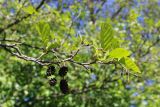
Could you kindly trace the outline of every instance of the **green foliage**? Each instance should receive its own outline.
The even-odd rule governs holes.
[[[37,10],[38,3],[31,5],[30,0],[8,0],[7,2],[4,0],[0,0],[0,76],[0,106],[5,107],[78,107],[128,107],[132,106],[141,107],[160,107],[159,90],[160,90],[159,79],[160,58],[159,37],[159,25],[160,27],[159,14],[160,9],[157,4],[158,0],[150,0],[148,4],[142,5],[140,0],[138,0],[139,5],[136,5],[135,1],[115,0],[112,9],[116,10],[112,14],[109,9],[103,10],[105,7],[106,3],[102,4],[104,0],[96,2],[82,0],[79,2],[75,0],[70,6],[60,0],[57,6],[51,7],[47,4],[51,1],[46,0],[42,6]],[[100,17],[101,12],[109,18]],[[49,70],[49,66],[54,66],[53,70]],[[67,67],[67,70],[60,70],[62,67]],[[126,9],[131,10],[125,13]],[[122,9],[118,10],[121,5]],[[146,14],[147,10],[150,12]]]
[[[44,44],[46,46],[50,39],[50,28],[49,24],[43,21],[41,21],[36,25],[36,29]]]

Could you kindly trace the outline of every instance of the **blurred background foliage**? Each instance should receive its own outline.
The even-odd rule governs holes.
[[[41,0],[0,0],[0,43],[21,43],[16,47],[25,55],[37,58],[40,57],[41,59],[57,61],[67,58],[74,51],[80,48],[79,53],[74,58],[75,61],[82,62],[90,62],[94,60],[96,56],[95,53],[100,54],[95,48],[89,48],[93,45],[97,48],[100,44],[99,39],[101,23],[106,21],[112,24],[114,31],[115,38],[121,46],[131,51],[131,56],[137,63],[141,71],[141,75],[137,77],[132,75],[128,76],[125,74],[120,76],[121,70],[117,69],[115,70],[113,65],[101,65],[97,64],[87,65],[88,69],[78,64],[74,64],[69,62],[61,63],[60,66],[65,65],[69,67],[69,71],[66,78],[69,84],[69,87],[74,90],[83,90],[68,95],[61,94],[58,83],[54,88],[50,86],[46,77],[46,73],[47,67],[31,61],[26,61],[12,55],[0,47],[0,106],[5,107],[160,107],[160,72],[159,74],[160,68],[160,30],[160,1],[158,0],[44,0],[44,2],[40,8],[36,7],[41,3]],[[39,56],[44,53],[54,47],[54,53],[48,53],[46,55]],[[55,65],[57,72],[59,69],[59,65]],[[84,45],[88,45],[88,47],[82,47],[82,41]],[[4,38],[12,41],[3,41]],[[59,83],[60,77],[56,77]],[[83,89],[87,87],[87,91]],[[105,88],[100,86],[105,85]],[[115,79],[116,81],[110,81]]]

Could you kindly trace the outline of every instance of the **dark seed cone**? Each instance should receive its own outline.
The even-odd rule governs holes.
[[[53,66],[51,66],[49,67],[52,72],[55,73],[55,67]]]
[[[54,78],[51,78],[49,81],[50,86],[55,86],[57,82],[58,81]]]
[[[68,67],[64,66],[60,68],[59,72],[59,76],[63,77],[67,74],[68,70]]]
[[[63,94],[65,94],[69,93],[69,89],[68,84],[66,80],[62,79],[60,82],[60,89]]]
[[[46,76],[50,76],[54,74],[55,72],[55,67],[53,66],[49,66],[46,73]]]
[[[51,76],[53,74],[51,72],[47,70],[46,75],[47,76]]]

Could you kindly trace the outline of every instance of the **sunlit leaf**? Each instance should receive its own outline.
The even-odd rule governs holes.
[[[36,11],[33,6],[30,5],[30,6],[23,8],[23,11],[29,14],[33,14],[35,11],[36,13]]]
[[[139,68],[131,58],[126,57],[124,58],[125,60],[125,64],[126,68],[130,69],[137,73],[141,73]]]
[[[127,50],[122,48],[117,48],[113,50],[109,53],[109,56],[112,58],[120,58],[129,56],[131,54],[130,51]]]

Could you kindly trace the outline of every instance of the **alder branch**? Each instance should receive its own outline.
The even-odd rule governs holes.
[[[59,64],[64,62],[68,62],[82,66],[86,69],[88,69],[88,66],[94,64],[107,64],[105,65],[109,64],[113,64],[116,63],[112,61],[108,62],[104,62],[95,60],[90,62],[78,62],[73,60],[74,58],[78,53],[80,49],[78,49],[73,53],[69,55],[71,57],[68,57],[68,58],[57,61],[51,61],[41,60],[41,57],[47,54],[48,54],[48,52],[44,52],[43,48],[42,51],[43,53],[38,57],[36,57],[36,58],[25,55],[21,52],[17,46],[18,45],[20,44],[0,44],[0,47],[4,48],[4,49],[12,55],[17,57],[18,58],[28,61],[34,62],[39,64],[43,66],[46,66],[54,64],[59,65]],[[55,51],[52,50],[53,54]],[[40,49],[42,48],[37,48]],[[13,42],[12,40],[11,42]],[[13,49],[15,50],[12,50]]]
[[[24,55],[23,55],[17,47],[15,47],[16,45],[15,44],[11,45],[4,44],[0,44],[0,47],[4,48],[4,49],[12,55],[17,57],[18,58],[28,61],[32,61],[37,63],[41,65],[43,65],[47,62],[40,60],[38,60],[35,58]],[[16,52],[14,52],[10,49],[8,48],[12,48],[15,49]]]

